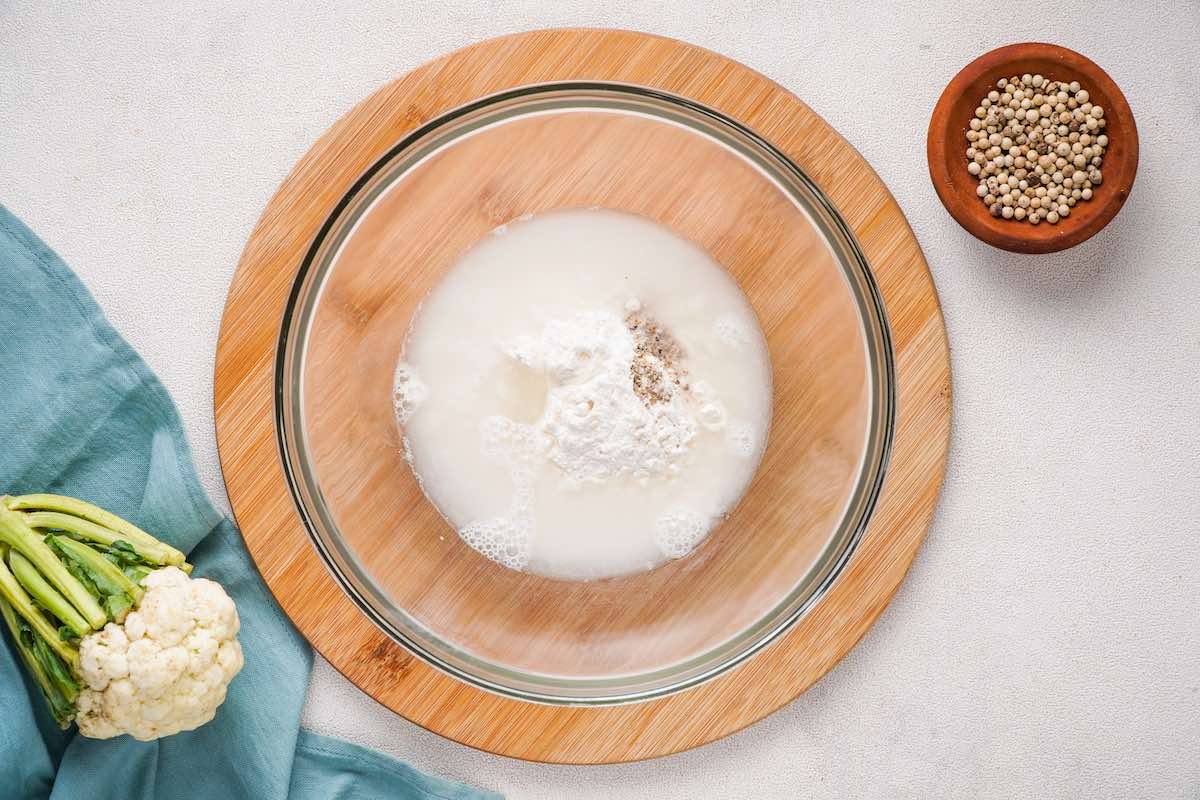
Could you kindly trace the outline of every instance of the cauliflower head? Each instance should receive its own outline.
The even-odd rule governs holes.
[[[153,571],[140,582],[147,591],[136,609],[128,614],[121,625],[110,621],[103,629],[83,638],[80,644],[80,672],[85,682],[77,701],[77,722],[80,732],[95,739],[128,734],[139,740],[149,740],[193,729],[210,721],[225,698],[228,685],[243,665],[243,654],[236,637],[240,625],[234,602],[217,582],[201,578],[193,579],[176,567],[170,566]]]

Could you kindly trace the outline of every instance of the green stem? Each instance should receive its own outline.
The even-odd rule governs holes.
[[[30,631],[23,639],[28,645],[33,655],[38,661],[51,683],[70,700],[74,701],[78,696],[80,688],[71,670],[62,660],[48,645],[47,641]]]
[[[119,541],[126,541],[143,561],[158,565],[173,564],[172,548],[157,542],[153,544],[139,541],[132,541],[116,531],[80,517],[60,512],[47,511],[23,512],[22,516],[30,527],[39,530],[59,530],[74,534],[83,539],[110,547]]]
[[[59,560],[50,548],[35,531],[27,525],[21,515],[9,509],[4,503],[0,503],[0,543],[7,544],[27,558],[45,577],[51,584],[63,594],[80,613],[91,627],[98,630],[108,622],[108,616],[98,602]]]
[[[119,567],[85,544],[63,535],[48,537],[49,542],[84,569],[102,594],[108,596],[126,594],[136,603],[140,601],[145,590],[131,580]]]
[[[12,573],[25,590],[45,609],[55,616],[78,636],[81,637],[91,632],[91,627],[60,593],[47,582],[28,559],[16,551],[10,551],[8,560]]]
[[[73,669],[77,667],[79,658],[77,651],[60,637],[58,631],[34,605],[31,599],[4,563],[4,559],[0,559],[0,597],[8,602],[20,617],[26,621],[35,635],[44,640],[47,645]]]
[[[122,571],[136,584],[138,584],[153,571],[153,568],[148,566],[140,564],[126,567]]]
[[[133,545],[142,544],[164,547],[170,556],[166,563],[179,566],[185,562],[185,555],[180,551],[164,543],[126,520],[87,502],[73,498],[59,495],[42,493],[7,498],[5,502],[11,510],[42,510],[62,512],[90,521],[119,533]]]
[[[0,597],[0,615],[4,620],[8,628],[15,647],[26,667],[38,685],[47,703],[56,722],[62,729],[66,729],[75,715],[74,698],[68,698],[59,686],[52,680],[34,652],[23,640],[21,623],[11,605]]]

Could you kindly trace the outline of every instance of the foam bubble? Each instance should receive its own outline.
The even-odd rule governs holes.
[[[726,433],[726,442],[730,451],[739,457],[746,458],[753,456],[756,448],[756,437],[754,427],[751,423],[743,421],[734,421],[728,425]]]
[[[542,357],[540,344],[538,340],[530,336],[518,336],[504,349],[504,353],[514,361],[530,369],[540,370],[542,366]]]
[[[681,558],[689,554],[708,535],[710,523],[705,517],[687,509],[675,509],[661,515],[656,521],[655,530],[655,542],[664,555],[673,559]]]
[[[713,323],[713,332],[717,339],[729,346],[737,348],[750,343],[752,339],[751,332],[740,318],[732,313],[726,313],[718,316]]]
[[[704,428],[710,431],[717,431],[723,428],[726,423],[726,412],[724,406],[719,401],[706,403],[702,405],[697,413],[697,419]]]
[[[701,402],[707,402],[717,399],[716,389],[710,383],[704,380],[697,380],[690,383],[690,390],[693,396]]]
[[[513,485],[513,494],[508,512],[493,518],[469,523],[459,530],[460,537],[471,547],[489,559],[515,570],[522,570],[528,565],[534,528],[532,509],[536,458],[539,451],[539,436],[532,426],[514,421],[504,416],[492,415],[480,421],[480,446],[484,455],[506,466]]]
[[[397,419],[402,426],[409,420],[427,398],[429,389],[419,377],[414,369],[402,360],[397,365],[394,375],[393,390],[393,401]]]
[[[521,423],[501,415],[492,415],[482,419],[480,423],[480,437],[481,449],[484,455],[505,465],[514,475],[514,483],[521,484],[517,477],[517,472],[523,472],[520,467],[533,464],[539,452],[539,434],[532,425]]]
[[[489,559],[515,570],[522,570],[528,565],[533,523],[528,514],[519,513],[497,517],[492,519],[468,524],[459,530],[460,537],[471,547]]]

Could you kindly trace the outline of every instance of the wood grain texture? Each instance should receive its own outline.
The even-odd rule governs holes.
[[[943,473],[949,426],[950,384],[945,336],[937,297],[919,247],[894,199],[858,154],[816,115],[788,92],[734,61],[680,42],[624,31],[553,30],[518,34],[468,47],[417,69],[367,98],[321,138],[282,185],[253,232],[230,290],[218,346],[215,397],[219,447],[229,495],[245,539],[267,583],[298,628],[329,661],[369,694],[415,723],[473,747],[530,760],[577,763],[615,762],[653,757],[702,744],[742,728],[787,703],[829,670],[852,647],[891,599],[925,533]],[[876,511],[852,561],[823,599],[787,634],[737,669],[691,690],[657,700],[617,707],[577,708],[523,703],[467,686],[412,656],[369,622],[340,590],[309,542],[284,481],[273,424],[275,346],[285,299],[305,252],[332,209],[357,177],[413,127],[465,102],[514,86],[568,79],[595,79],[647,85],[694,99],[748,125],[796,161],[830,196],[854,232],[873,269],[890,321],[897,372],[897,424],[889,470]],[[362,336],[361,324],[392,332],[404,310],[399,304],[350,316],[346,336]],[[771,310],[768,291],[745,287],[766,329],[787,311],[786,302]],[[427,503],[418,504],[429,527],[441,523]],[[326,359],[313,359],[337,374],[333,348]],[[494,223],[505,222],[513,208],[498,206]],[[347,296],[343,308],[359,308],[358,298]],[[659,581],[669,580],[670,570],[657,570]],[[440,562],[458,569],[464,558]],[[710,542],[705,551],[721,551],[719,542]],[[486,629],[474,633],[486,644]],[[771,439],[779,438],[778,416]],[[772,345],[773,362],[782,354]]]
[[[1073,247],[1096,234],[1118,214],[1133,187],[1139,159],[1139,142],[1134,116],[1120,88],[1101,67],[1075,51],[1056,45],[1041,43],[1020,43],[997,48],[972,61],[954,77],[943,92],[931,116],[927,137],[927,157],[931,180],[944,206],[963,228],[981,240],[996,247],[1018,253],[1050,253]],[[1077,81],[1089,92],[1091,102],[1105,108],[1106,129],[1110,142],[1101,167],[1104,178],[1091,201],[1076,203],[1068,217],[1053,225],[1044,222],[1036,226],[1025,222],[994,218],[975,192],[979,181],[967,172],[966,131],[980,100],[1003,78],[1028,74],[1041,74],[1050,80]]]

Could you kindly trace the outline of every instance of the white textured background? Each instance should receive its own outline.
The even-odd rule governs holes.
[[[952,450],[945,488],[929,538],[895,601],[855,652],[799,701],[739,735],[683,755],[628,766],[573,768],[526,764],[468,750],[410,725],[367,698],[319,659],[308,698],[306,725],[397,754],[420,768],[503,791],[515,798],[1200,797],[1200,94],[1200,3],[1008,3],[990,19],[966,3],[713,2],[434,2],[272,3],[57,3],[0,1],[0,199],[73,264],[114,322],[164,380],[180,405],[204,484],[223,505],[210,406],[213,356],[223,299],[243,243],[275,187],[320,133],[359,99],[390,79],[444,51],[499,33],[553,25],[620,26],[676,36],[733,56],[796,92],[855,144],[887,182],[912,222],[936,278],[950,335],[955,389]],[[1123,87],[1139,123],[1143,156],[1133,196],[1116,221],[1091,241],[1063,254],[1023,258],[991,249],[963,233],[940,207],[926,174],[923,134],[936,97],[957,68],[994,45],[1031,39],[1055,41],[1090,55]]]

